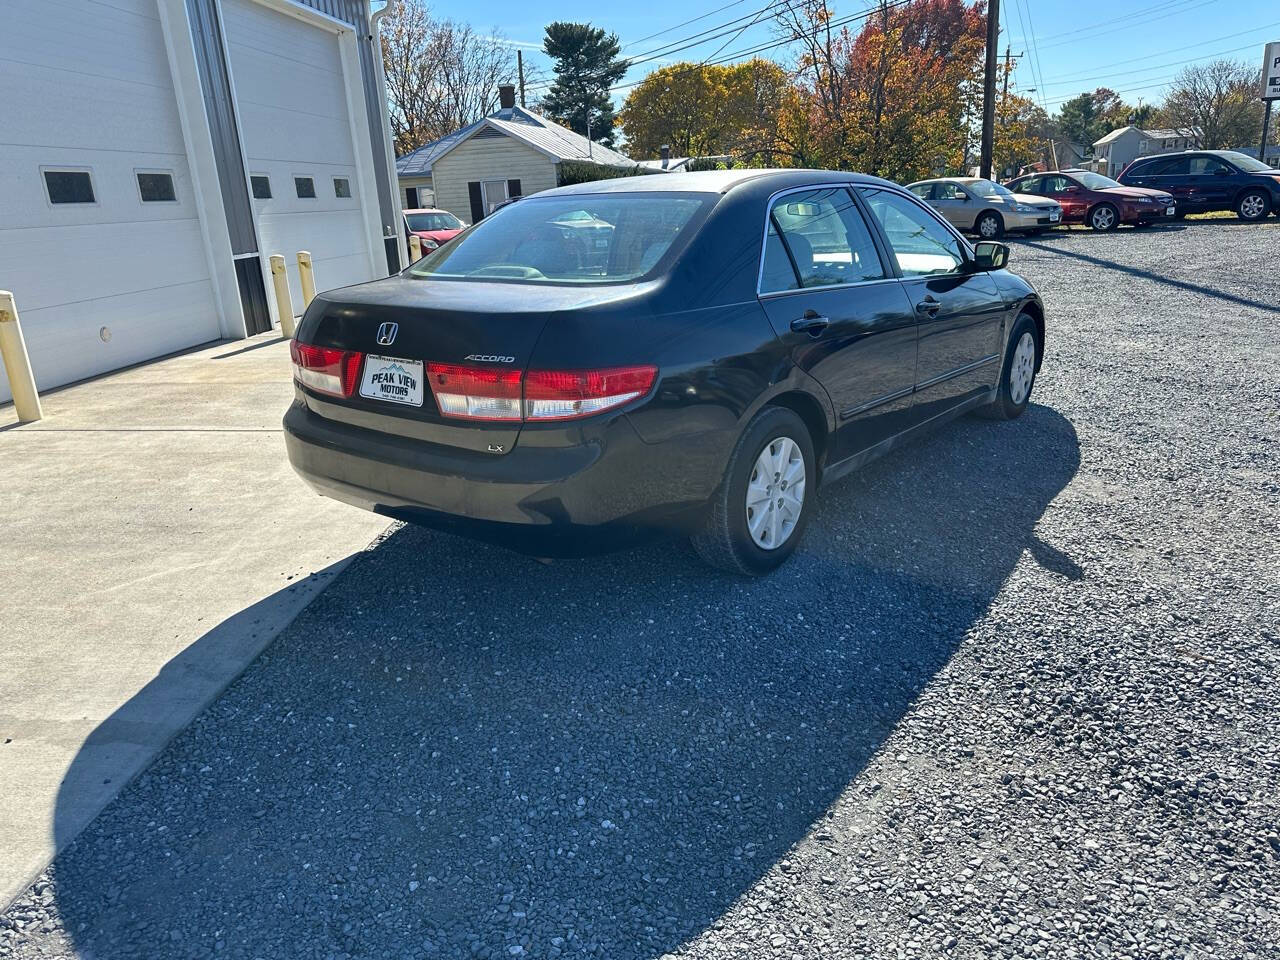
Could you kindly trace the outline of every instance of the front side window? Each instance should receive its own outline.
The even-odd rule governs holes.
[[[96,200],[91,176],[88,171],[46,170],[43,173],[49,200],[53,204],[94,204]]]
[[[872,188],[860,188],[869,208],[884,230],[892,253],[903,276],[912,277],[952,273],[958,270],[966,261],[961,242],[935,216],[918,204],[894,192]]]
[[[640,191],[633,193],[587,194],[528,198],[510,204],[420,260],[405,272],[407,277],[461,280],[495,280],[511,282],[584,284],[634,281],[650,272],[666,253],[692,229],[695,216],[715,203],[716,195],[700,193],[666,193]]]
[[[959,185],[952,183],[939,183],[936,188],[935,199],[940,200],[959,201],[963,202],[966,198],[965,192]]]
[[[1230,168],[1224,163],[1216,158],[1207,156],[1197,156],[1190,159],[1190,174],[1198,176],[1217,175],[1231,172]]]
[[[779,240],[773,244],[766,238],[765,261],[762,272],[761,294],[791,289],[831,286],[886,278],[870,232],[848,191],[841,187],[789,194],[779,199],[770,210],[770,227]],[[783,265],[791,267],[790,281],[783,286],[788,274]],[[786,258],[785,264],[777,262],[779,252]]]

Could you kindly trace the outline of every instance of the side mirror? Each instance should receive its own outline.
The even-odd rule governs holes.
[[[975,245],[975,255],[974,268],[978,271],[989,271],[1003,269],[1008,263],[1010,252],[1009,246],[995,241],[981,241]]]

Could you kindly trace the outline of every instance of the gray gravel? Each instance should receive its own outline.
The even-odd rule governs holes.
[[[0,955],[12,957],[606,957],[1280,957],[1280,790],[1277,503],[1280,486],[1280,273],[1274,266],[1280,221],[1258,226],[1216,222],[1097,236],[1078,231],[1014,245],[1014,265],[1039,285],[1051,311],[1051,349],[1028,415],[1008,425],[965,419],[826,491],[801,552],[777,575],[752,583],[709,573],[683,544],[552,566],[406,527],[362,557],[60,857],[0,922]]]

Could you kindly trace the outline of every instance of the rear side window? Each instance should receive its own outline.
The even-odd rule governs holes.
[[[933,186],[932,184],[920,184],[907,187],[910,191],[922,200],[928,200]]]
[[[886,274],[868,228],[848,191],[843,188],[830,188],[786,195],[775,202],[770,212],[770,228],[766,238],[760,288],[762,294],[795,289],[841,285],[885,278]]]
[[[715,194],[638,192],[525,198],[505,205],[450,243],[440,247],[408,269],[407,276],[542,284],[547,283],[589,284],[632,281],[649,273],[676,243],[691,230],[698,214],[714,204]]]
[[[1016,192],[1033,195],[1041,194],[1044,190],[1044,182],[1043,178],[1037,177],[1032,177],[1025,180],[1012,184],[1010,188]]]

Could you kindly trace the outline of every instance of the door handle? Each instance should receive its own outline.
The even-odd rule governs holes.
[[[941,302],[930,295],[915,304],[915,309],[917,313],[926,314],[930,317],[935,317],[942,306]]]
[[[817,337],[830,323],[829,318],[820,315],[809,309],[802,317],[792,320],[790,324],[792,331],[808,333],[811,337]]]

